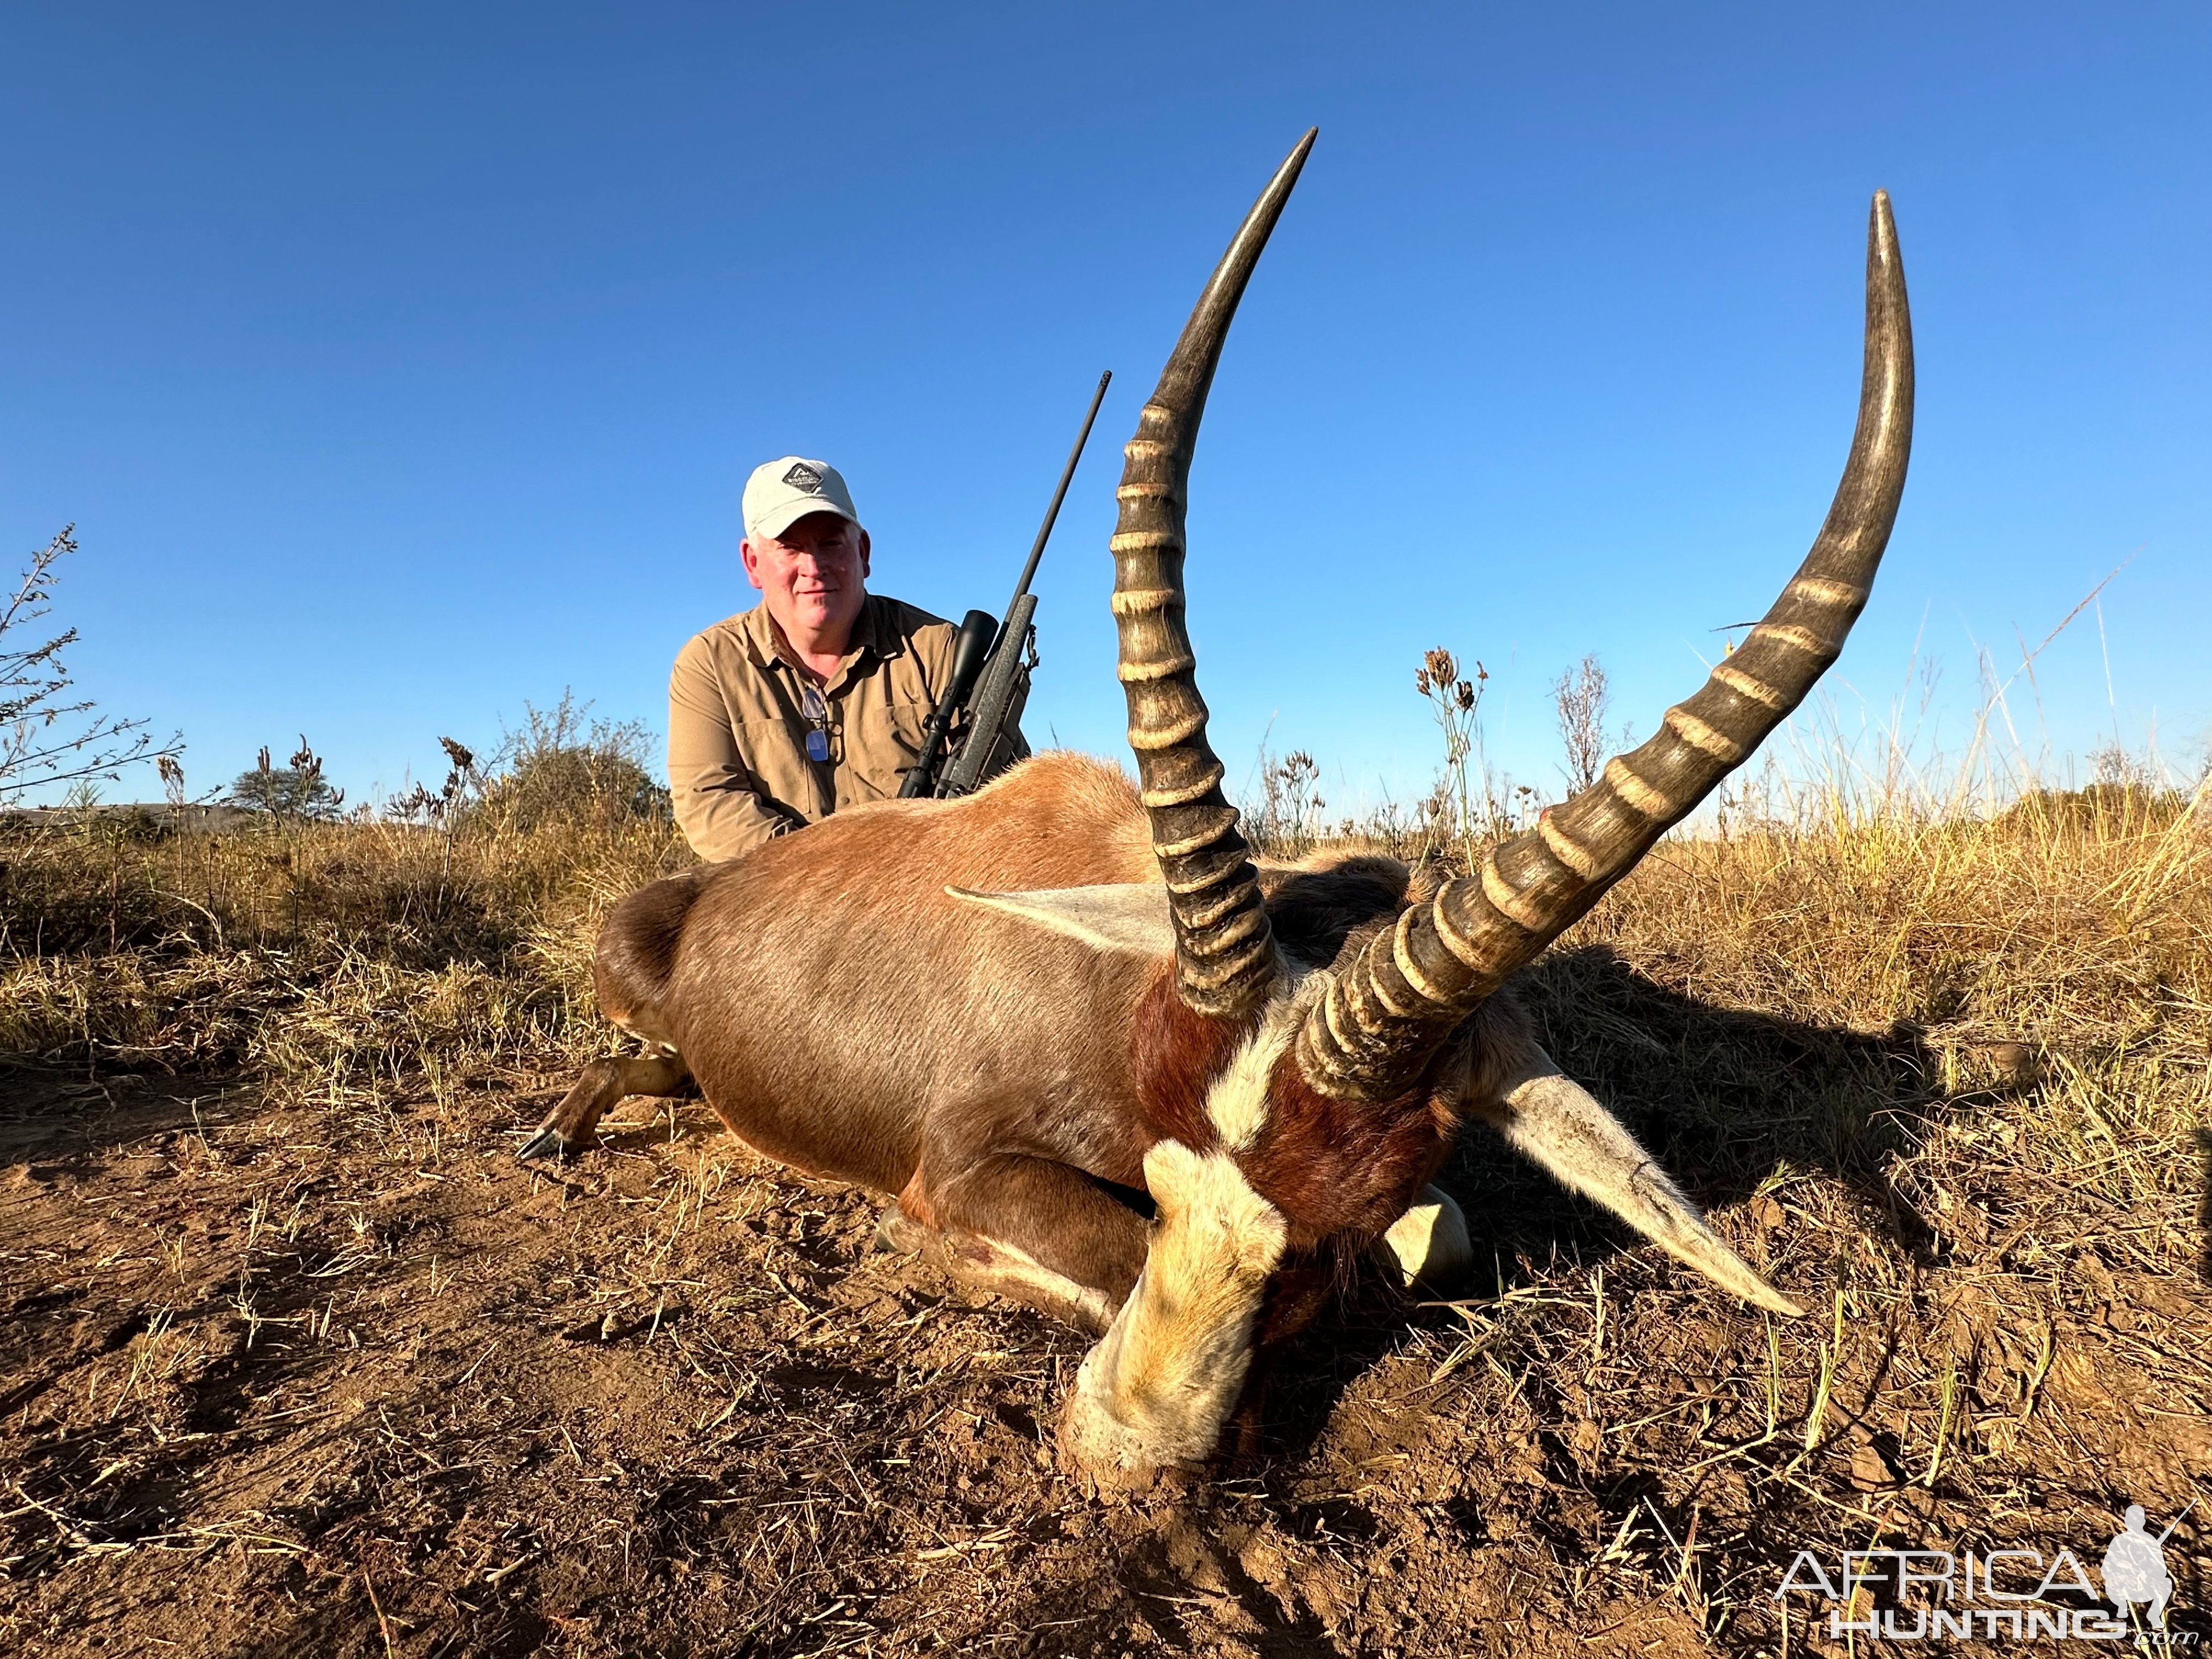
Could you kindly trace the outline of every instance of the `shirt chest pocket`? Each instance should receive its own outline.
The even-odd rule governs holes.
[[[930,708],[915,703],[892,702],[848,712],[843,732],[846,765],[840,771],[840,793],[846,800],[866,800],[896,797],[906,773],[920,758]]]
[[[746,719],[738,724],[736,733],[743,763],[756,784],[773,798],[812,816],[820,811],[820,791],[810,764],[806,741],[810,727],[803,720],[770,715]]]

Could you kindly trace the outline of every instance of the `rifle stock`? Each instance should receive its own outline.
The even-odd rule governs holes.
[[[951,723],[968,702],[988,660],[991,642],[999,628],[995,618],[978,609],[968,611],[956,636],[951,673],[925,728],[920,756],[902,782],[901,799],[926,798],[937,793],[939,769]]]

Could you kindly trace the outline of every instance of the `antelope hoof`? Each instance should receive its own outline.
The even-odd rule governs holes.
[[[920,1255],[927,1241],[927,1231],[907,1214],[895,1199],[880,1213],[872,1240],[872,1248],[880,1252],[905,1255]]]
[[[549,1124],[543,1127],[523,1145],[515,1154],[518,1162],[544,1160],[564,1163],[589,1148],[592,1142],[589,1139],[572,1139],[554,1125]]]

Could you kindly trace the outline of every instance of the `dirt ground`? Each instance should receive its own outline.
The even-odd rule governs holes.
[[[2207,1290],[2208,1151],[2160,1150],[2154,1200],[2051,1139],[2034,1085],[1947,1089],[1923,1040],[1747,1024],[1632,975],[1601,955],[1553,965],[1536,1001],[1572,1000],[1583,1036],[1554,1035],[1568,1069],[1608,1087],[1741,1249],[1815,1311],[1779,1324],[1705,1286],[1471,1133],[1448,1175],[1494,1268],[1458,1303],[1422,1303],[1369,1282],[1274,1361],[1233,1457],[1214,1477],[1133,1501],[1097,1500],[1055,1468],[1051,1428],[1083,1340],[868,1249],[878,1198],[769,1167],[726,1138],[703,1104],[629,1102],[606,1149],[560,1172],[516,1166],[510,1152],[567,1079],[514,1072],[433,1079],[411,1100],[294,1097],[220,1080],[13,1073],[0,1102],[0,1644],[32,1655],[911,1654],[1583,1655],[1868,1652],[1824,1635],[1832,1601],[1777,1589],[1797,1552],[1890,1547],[2073,1549],[2094,1571],[2126,1502],[2145,1504],[2154,1531],[2212,1484],[2212,1292]],[[2212,1628],[2203,1504],[2168,1540],[2177,1632]],[[2107,1139],[2139,1163],[2144,1140],[2107,1108]]]

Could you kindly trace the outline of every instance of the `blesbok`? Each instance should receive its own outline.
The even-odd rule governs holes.
[[[1139,783],[1104,763],[1064,753],[1037,756],[968,799],[873,805],[632,896],[611,916],[594,966],[602,1011],[646,1042],[647,1054],[592,1064],[523,1152],[562,1154],[587,1143],[604,1109],[628,1094],[672,1094],[693,1079],[732,1134],[773,1159],[896,1194],[883,1231],[970,1283],[1013,1295],[1099,1331],[1062,1414],[1062,1455],[1096,1477],[1128,1481],[1208,1456],[1243,1385],[1254,1349],[1310,1316],[1337,1261],[1387,1236],[1412,1272],[1464,1249],[1463,1222],[1429,1183],[1469,1115],[1725,1288],[1784,1316],[1801,1311],[1727,1246],[1628,1132],[1546,1056],[1502,988],[1757,747],[1833,660],[1867,597],[1904,486],[1913,377],[1905,293],[1887,198],[1875,195],[1869,233],[1864,368],[1857,425],[1841,485],[1811,552],[1765,619],[1647,741],[1460,880],[1413,883],[1403,866],[1370,856],[1322,868],[1257,869],[1224,793],[1184,623],[1185,482],[1203,407],[1233,312],[1314,140],[1310,131],[1262,191],[1199,300],[1125,453],[1111,598]]]

